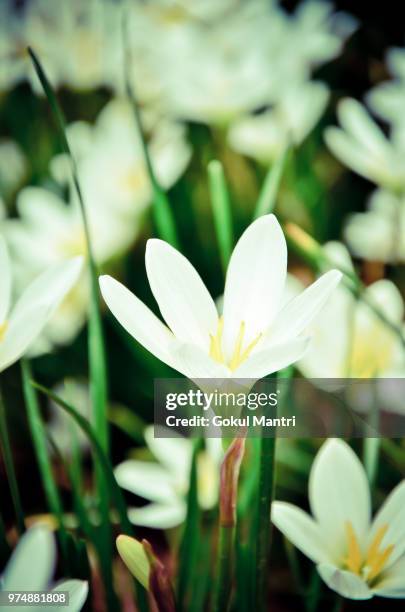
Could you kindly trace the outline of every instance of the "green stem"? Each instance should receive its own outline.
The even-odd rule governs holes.
[[[219,532],[218,553],[218,576],[213,608],[214,612],[226,612],[229,607],[232,577],[233,546],[234,540],[235,526],[220,526]]]
[[[24,522],[24,515],[22,507],[21,498],[16,474],[14,466],[9,436],[5,406],[2,394],[0,389],[0,440],[5,467],[6,472],[9,484],[10,491],[16,517],[17,525],[17,529],[21,535],[24,531],[25,527]]]
[[[47,439],[45,430],[41,416],[36,393],[30,382],[32,376],[30,364],[27,360],[23,359],[21,363],[23,390],[29,426],[30,428],[35,453],[45,494],[50,511],[54,514],[58,521],[59,527],[59,537],[62,553],[66,562],[67,559],[67,536],[64,524],[62,504],[54,478],[50,460],[47,451]]]
[[[221,259],[222,267],[225,275],[227,269],[233,246],[233,235],[230,200],[222,164],[217,160],[212,160],[208,165],[208,174],[214,223]]]
[[[268,571],[268,562],[270,543],[271,524],[270,520],[271,504],[273,499],[275,476],[275,457],[276,437],[261,437],[261,444],[259,474],[258,524],[256,554],[255,610],[258,612],[265,609],[267,597]]]
[[[263,215],[271,213],[274,209],[276,202],[276,198],[278,194],[281,180],[283,173],[289,149],[287,146],[281,153],[269,170],[264,180],[257,202],[253,217],[255,219]]]

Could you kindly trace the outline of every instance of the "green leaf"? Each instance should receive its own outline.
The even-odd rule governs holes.
[[[229,196],[222,164],[217,160],[212,160],[208,165],[208,173],[212,207],[216,234],[220,252],[222,266],[225,274],[233,246],[233,235],[231,209]]]
[[[255,219],[263,215],[271,213],[274,210],[281,180],[288,155],[289,149],[287,146],[281,153],[269,170],[266,176],[261,190],[259,196],[254,214]]]

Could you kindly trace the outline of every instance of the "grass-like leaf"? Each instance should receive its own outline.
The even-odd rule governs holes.
[[[225,274],[233,246],[233,234],[231,208],[229,194],[222,164],[217,160],[212,160],[208,165],[208,171],[209,183],[215,230],[219,247],[222,267]]]
[[[289,147],[285,147],[269,170],[265,178],[259,195],[254,213],[254,219],[266,214],[273,212],[275,206],[281,180],[285,166],[289,151]]]

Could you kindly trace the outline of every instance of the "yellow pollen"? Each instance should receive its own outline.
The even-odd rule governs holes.
[[[348,542],[348,549],[347,556],[344,560],[344,564],[347,569],[360,576],[369,582],[373,581],[382,571],[394,549],[394,545],[390,545],[381,551],[381,544],[389,526],[384,525],[379,528],[374,538],[369,547],[365,556],[363,555],[351,522],[347,521],[346,527]]]
[[[2,323],[0,323],[0,342],[2,341],[4,337],[8,326],[8,322],[6,321]]]
[[[223,317],[220,317],[218,324],[216,336],[210,335],[210,357],[219,363],[227,365],[231,371],[235,371],[249,356],[251,352],[259,341],[262,335],[261,333],[243,349],[243,346],[246,326],[244,321],[241,322],[233,353],[228,363],[226,363],[222,348],[223,327],[224,327]]]

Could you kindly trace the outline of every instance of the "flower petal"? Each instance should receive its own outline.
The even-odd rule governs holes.
[[[7,368],[24,355],[34,341],[38,338],[49,318],[50,310],[49,306],[42,304],[34,305],[30,308],[21,309],[16,315],[12,314],[3,340],[0,344],[0,372]]]
[[[118,484],[130,492],[149,500],[154,501],[163,502],[172,499],[176,499],[173,480],[170,474],[161,466],[156,463],[152,462],[132,460],[127,460],[117,466],[114,471]]]
[[[309,499],[312,512],[319,523],[324,536],[333,546],[335,563],[340,563],[345,554],[347,547],[347,524],[349,520],[361,544],[369,528],[371,508],[369,486],[363,466],[353,450],[342,440],[333,439],[325,442],[315,458],[311,471],[309,483]]]
[[[75,580],[64,580],[51,590],[53,593],[64,592],[68,592],[69,596],[69,602],[67,606],[58,606],[46,607],[47,611],[56,612],[63,609],[66,612],[80,612],[87,598],[89,589],[87,581]]]
[[[183,255],[166,242],[156,239],[150,239],[147,243],[145,261],[148,278],[152,292],[158,304],[163,317],[175,336],[181,341],[197,345],[203,350],[208,351],[211,336],[217,332],[218,316],[214,302],[197,271]]]
[[[167,529],[175,527],[179,525],[185,520],[186,514],[186,506],[185,502],[178,500],[176,504],[149,504],[141,508],[130,508],[128,512],[129,519],[133,524],[152,528]]]
[[[321,577],[328,586],[330,588],[345,598],[357,600],[366,600],[372,598],[373,593],[362,578],[351,572],[342,570],[331,564],[325,564],[321,563],[317,568]]]
[[[229,377],[229,369],[222,364],[216,362],[206,353],[193,344],[179,344],[174,351],[173,355],[176,365],[176,369],[192,380],[205,379],[223,379]]]
[[[261,333],[266,331],[278,310],[285,284],[287,265],[287,250],[285,238],[280,225],[274,215],[265,215],[252,223],[244,232],[236,245],[231,257],[227,271],[224,295],[224,348],[228,360],[233,351],[242,321],[246,323],[246,331],[244,341],[246,346]]]
[[[7,247],[4,240],[0,235],[0,325],[5,322],[9,310],[12,286],[11,265]]]
[[[178,480],[187,482],[190,468],[192,453],[192,446],[189,440],[183,436],[167,428],[160,426],[148,426],[145,430],[144,435],[147,445],[158,461],[169,470],[174,477],[178,476]],[[171,437],[155,437],[156,433],[166,436]]]
[[[378,581],[376,586],[373,588],[373,592],[377,595],[384,597],[395,598],[405,598],[405,556],[396,561],[395,564],[390,567],[388,571],[384,571],[383,577]]]
[[[381,544],[381,550],[390,545],[394,545],[394,548],[385,566],[386,569],[396,562],[405,552],[405,480],[404,480],[394,488],[375,517],[369,535],[369,545],[372,542],[378,530],[382,527],[388,527]]]
[[[268,337],[272,342],[285,342],[293,339],[304,331],[321,309],[342,278],[342,274],[336,270],[332,270],[322,276],[307,288],[299,295],[291,300],[276,317],[269,332]]]
[[[232,373],[232,378],[239,379],[253,379],[257,380],[286,367],[301,359],[307,349],[309,341],[308,338],[299,338],[282,343],[271,344],[263,350],[255,352]]]
[[[162,361],[172,367],[175,367],[171,352],[172,347],[174,343],[174,337],[170,331],[152,312],[148,307],[122,284],[109,276],[100,276],[99,281],[101,292],[106,303],[112,313],[129,334],[145,348]]]
[[[52,533],[46,528],[42,526],[37,526],[31,528],[23,535],[14,551],[3,575],[2,590],[8,591],[21,590],[45,590],[50,582],[56,561],[56,549],[54,539]]]
[[[327,549],[327,543],[322,537],[319,527],[313,519],[305,512],[299,508],[289,503],[276,501],[272,503],[271,518],[273,523],[298,549],[315,563],[326,562],[330,560],[330,556]]]

